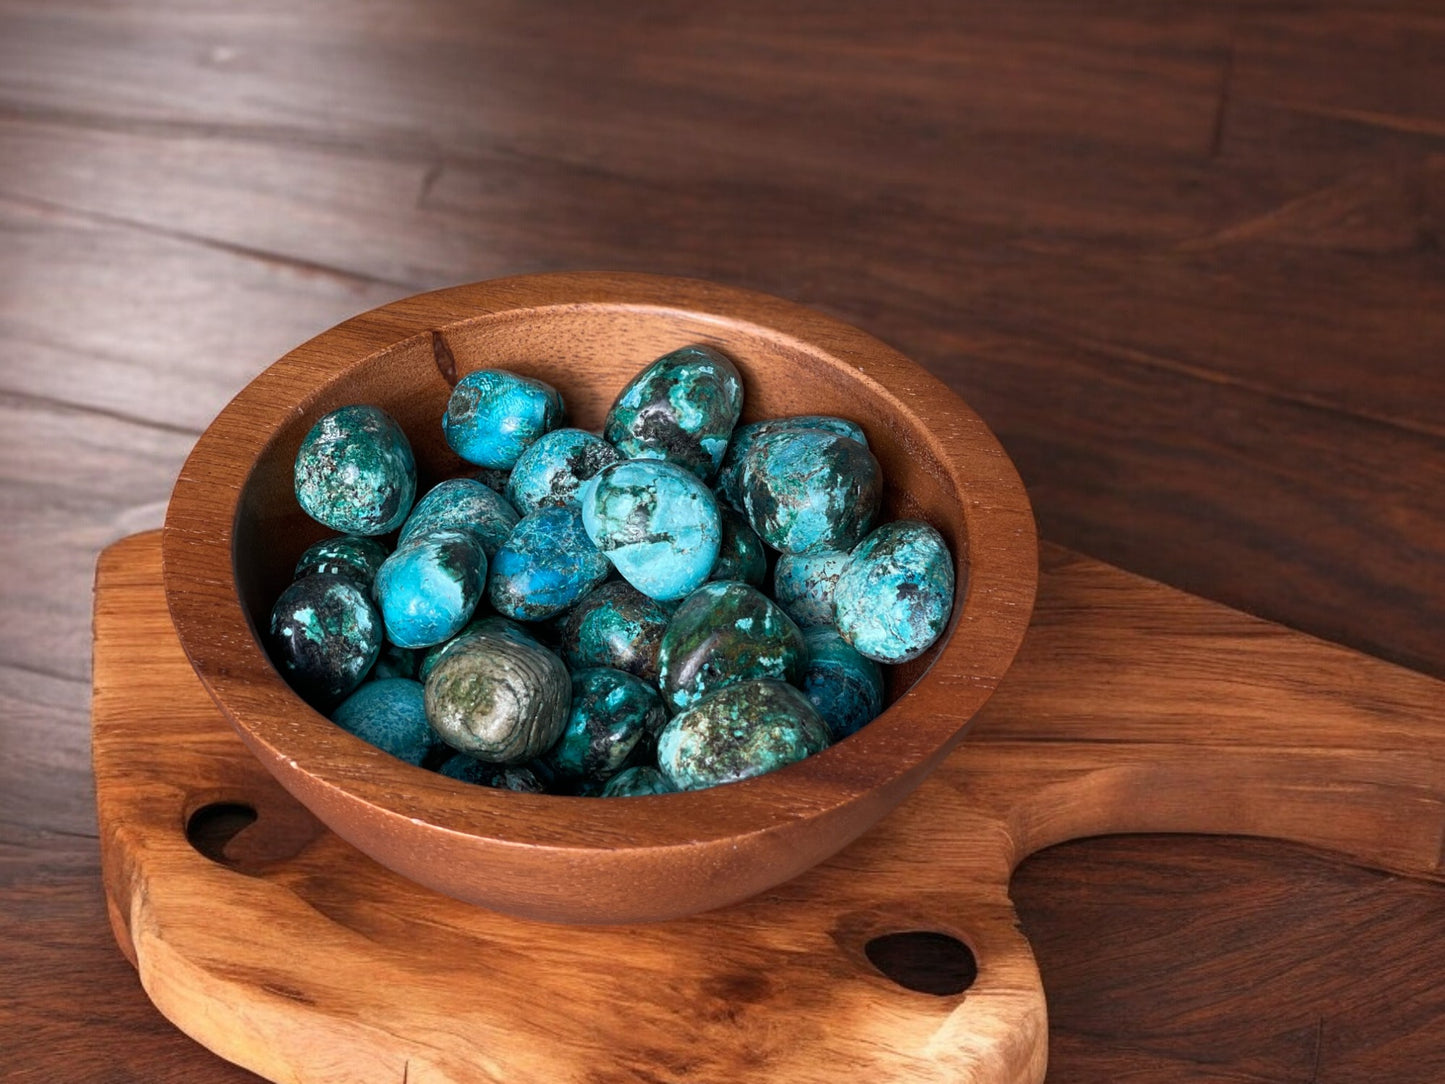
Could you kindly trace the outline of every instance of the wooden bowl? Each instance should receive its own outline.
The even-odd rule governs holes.
[[[702,282],[629,274],[584,273],[520,276],[410,297],[349,320],[290,352],[242,391],[204,432],[182,470],[169,505],[163,541],[165,588],[176,631],[194,669],[228,720],[269,771],[329,828],[377,861],[414,881],[457,898],[526,917],[572,923],[622,923],[672,918],[741,900],[793,877],[851,842],[907,795],[953,747],[1012,661],[1029,621],[1036,581],[1036,543],[1028,500],[1012,464],[983,422],[945,386],[893,350],[858,330],[791,302]],[[745,381],[745,420],[802,413],[832,413],[860,422],[885,472],[885,518],[920,517],[941,530],[955,555],[960,589],[948,632],[925,657],[891,671],[889,709],[863,730],[822,753],[768,775],[708,790],[646,798],[590,799],[511,793],[464,784],[393,759],[335,726],[300,700],[272,667],[258,638],[302,548],[329,532],[304,516],[293,495],[293,463],[301,438],[320,415],[348,403],[374,403],[398,418],[414,445],[422,487],[466,469],[442,439],[440,421],[452,384],[474,368],[501,367],[546,379],[563,393],[571,424],[597,429],[617,392],[645,364],[678,346],[713,343],[734,358]]]

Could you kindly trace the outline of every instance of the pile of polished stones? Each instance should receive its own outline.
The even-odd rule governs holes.
[[[874,526],[882,496],[882,473],[858,424],[832,416],[789,417],[738,426],[744,392],[734,363],[714,348],[692,345],[659,358],[622,389],[600,435],[564,426],[562,397],[547,383],[502,370],[476,370],[457,383],[442,421],[446,441],[476,471],[438,483],[418,501],[412,447],[394,419],[372,405],[345,406],[322,417],[304,438],[295,463],[296,497],[308,515],[340,534],[307,548],[270,618],[271,658],[298,693],[337,724],[391,755],[460,780],[515,790],[580,795],[633,796],[707,787],[758,775],[817,752],[868,724],[884,707],[882,665],[913,659],[939,638],[953,606],[954,566],[943,537],[922,521],[899,520]],[[399,530],[394,549],[379,540]]]

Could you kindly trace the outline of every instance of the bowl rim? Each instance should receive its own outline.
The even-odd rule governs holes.
[[[496,279],[413,295],[350,318],[287,353],[240,391],[200,436],[178,476],[167,510],[162,540],[164,588],[174,628],[194,671],[227,720],[283,785],[333,804],[364,805],[369,816],[487,840],[496,846],[576,851],[684,847],[782,830],[789,822],[828,814],[934,765],[957,743],[1012,661],[1029,625],[1037,582],[1037,541],[1027,494],[1010,458],[978,415],[947,386],[892,348],[859,329],[792,301],[700,280],[634,273],[561,272]],[[762,776],[706,790],[605,801],[499,791],[461,783],[383,755],[303,703],[274,668],[252,627],[236,584],[234,543],[242,493],[255,463],[284,421],[308,410],[331,382],[362,361],[480,319],[515,319],[526,312],[597,308],[685,316],[737,329],[741,325],[849,370],[926,441],[960,499],[968,544],[966,588],[932,664],[870,725],[822,752]]]

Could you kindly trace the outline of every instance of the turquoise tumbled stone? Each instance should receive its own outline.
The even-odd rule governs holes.
[[[483,369],[468,374],[457,383],[449,399],[443,422],[443,433],[448,444],[463,459],[478,466],[510,470],[527,447],[540,436],[558,426],[564,413],[561,397],[553,387],[541,381],[503,370]]]
[[[658,737],[658,766],[669,781],[680,790],[695,790],[760,775],[823,750],[830,744],[827,726],[800,690],[777,680],[756,680],[730,685],[674,717]]]
[[[504,637],[520,643],[541,648],[542,644],[531,632],[512,619],[495,615],[476,617],[453,637],[426,650],[418,665],[418,680],[425,682],[441,658],[449,651],[475,633],[487,633]]]
[[[382,650],[368,677],[369,682],[393,678],[403,678],[415,680],[418,678],[419,658],[417,652],[410,649],[401,648],[391,643],[384,643]]]
[[[655,689],[637,677],[615,669],[593,668],[575,671],[572,675],[571,707],[568,722],[560,738],[544,757],[560,778],[578,780],[585,778],[602,781],[616,774],[626,765],[641,742],[661,729],[667,719],[662,704]]]
[[[376,572],[389,554],[387,549],[374,538],[349,535],[342,535],[317,542],[304,551],[297,563],[293,579],[313,574],[333,574],[342,575],[352,579],[364,588],[369,589],[374,580]]]
[[[297,453],[294,470],[296,496],[303,510],[312,518],[334,530],[353,535],[376,536],[395,530],[405,518],[415,497],[416,471],[412,448],[400,427],[388,413],[370,405],[351,405],[325,414],[306,434]]]
[[[741,511],[743,507],[741,481],[743,460],[754,443],[763,436],[789,429],[817,429],[852,438],[867,446],[867,440],[860,426],[846,419],[821,415],[809,415],[764,420],[740,426],[733,433],[716,479],[715,488],[724,502]]]
[[[721,531],[719,553],[709,577],[713,581],[734,580],[760,585],[767,576],[767,556],[763,543],[742,515],[724,503],[718,502]]]
[[[441,482],[420,499],[403,525],[398,540],[399,547],[417,536],[442,528],[467,530],[476,534],[487,557],[491,558],[505,541],[521,517],[517,510],[503,497],[485,485],[473,479],[457,478]]]
[[[673,786],[659,769],[645,765],[638,765],[620,772],[607,781],[601,792],[603,797],[632,797],[662,794],[675,792],[677,788]]]
[[[462,753],[455,753],[437,769],[440,774],[466,783],[522,793],[546,793],[547,787],[532,769],[524,765],[501,765],[483,761]]]
[[[636,459],[606,467],[583,486],[581,504],[583,523],[590,538],[627,581],[648,597],[664,601],[680,599],[707,580],[719,553],[721,531],[718,509],[712,492],[691,472],[667,461]]]
[[[741,487],[744,511],[762,541],[786,554],[851,549],[866,533],[881,506],[882,476],[879,464],[867,447],[848,437],[821,430],[786,429],[758,438],[743,460]]]
[[[834,594],[838,577],[851,559],[848,552],[826,550],[811,554],[781,555],[775,565],[773,579],[773,598],[796,623],[804,629],[824,625],[832,625],[835,620]]]
[[[359,686],[374,663],[383,644],[383,623],[364,588],[347,577],[331,574],[313,574],[295,581],[284,590],[274,605],[269,625],[269,652],[278,669],[299,695],[313,705],[327,709]]]
[[[406,762],[420,766],[436,741],[426,716],[423,686],[415,680],[392,678],[365,682],[334,710],[331,717],[333,722],[361,739]]]
[[[524,515],[545,507],[559,507],[579,503],[578,493],[583,483],[603,468],[622,459],[617,449],[596,435],[579,429],[563,428],[549,432],[530,445],[518,460],[509,477],[506,490],[507,499]]]
[[[782,610],[758,590],[743,582],[709,582],[687,597],[675,613],[662,640],[659,661],[659,683],[665,701],[672,710],[683,710],[727,685],[754,679],[775,678],[794,683],[801,679],[808,655],[802,632]]]
[[[943,537],[931,526],[920,521],[899,520],[878,527],[853,549],[847,566],[838,579],[834,597],[838,631],[863,656],[884,663],[899,663],[916,657],[934,643],[945,628],[952,608],[955,585],[954,565]]]
[[[628,383],[614,402],[604,423],[603,436],[629,459],[666,459],[707,480],[717,471],[741,411],[744,391],[734,363],[718,350],[700,345],[681,348],[656,360]]]
[[[413,537],[390,556],[376,575],[375,594],[385,621],[387,637],[400,648],[424,648],[441,643],[456,634],[472,618],[486,581],[487,559],[477,535],[467,530],[440,529]]]
[[[860,729],[878,715],[883,709],[884,685],[880,664],[861,656],[833,627],[821,626],[805,631],[809,657],[801,684],[801,689],[828,726],[832,740],[836,742]]]
[[[568,614],[561,631],[561,655],[570,668],[608,667],[626,671],[655,685],[658,674],[658,654],[671,614],[664,605],[644,595],[625,581],[615,580],[603,584],[585,596]]]
[[[521,620],[538,621],[560,614],[607,578],[611,566],[589,537],[576,507],[544,508],[522,518],[493,560],[488,585],[488,599],[501,614]]]

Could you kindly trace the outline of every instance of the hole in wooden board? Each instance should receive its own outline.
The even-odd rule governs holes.
[[[254,807],[242,803],[230,802],[218,802],[202,806],[191,815],[186,826],[186,837],[191,846],[204,856],[220,864],[232,864],[226,853],[226,847],[240,832],[256,822],[258,814]]]
[[[865,944],[864,951],[869,961],[886,977],[909,990],[939,996],[952,996],[963,992],[971,986],[977,975],[977,962],[970,948],[956,937],[934,931],[914,930],[886,934],[873,938]]]

